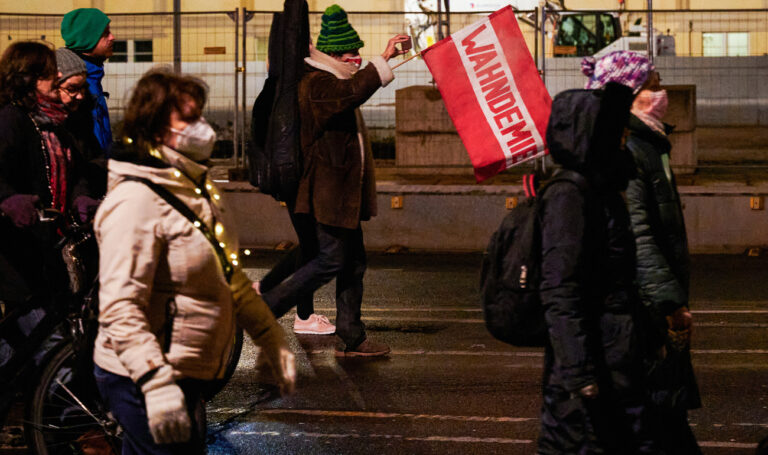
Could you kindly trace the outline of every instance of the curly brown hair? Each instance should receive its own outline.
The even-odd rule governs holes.
[[[29,41],[20,41],[12,44],[7,48],[0,59],[0,105],[14,103],[28,110],[33,109],[37,102],[36,98],[37,80],[55,78],[57,71],[55,53],[51,48],[39,42]]]
[[[149,150],[160,145],[170,126],[170,117],[173,110],[178,111],[183,119],[193,121],[200,117],[207,98],[207,85],[201,80],[194,77],[177,75],[163,68],[150,70],[138,81],[127,104],[122,132],[123,139],[132,144],[135,152],[145,157]],[[187,102],[191,99],[195,102],[193,107]]]

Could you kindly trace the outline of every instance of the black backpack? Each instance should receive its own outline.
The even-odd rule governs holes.
[[[308,8],[305,0],[285,0],[283,13],[274,13],[269,40],[269,74],[264,86],[254,103],[252,111],[251,134],[252,140],[247,148],[250,184],[259,187],[260,192],[270,195],[280,201],[293,203],[303,169],[300,141],[300,124],[298,98],[298,86],[303,74],[304,57],[308,56],[309,42]]]
[[[563,181],[571,182],[583,192],[587,189],[587,183],[583,176],[574,171],[566,170],[558,170],[537,195],[532,180],[524,179],[526,190],[529,197],[511,211],[503,220],[496,232],[492,235],[482,264],[480,288],[482,305],[486,327],[493,336],[503,342],[519,347],[544,346],[548,337],[539,291],[541,275],[541,234],[538,202],[548,187],[556,182]]]

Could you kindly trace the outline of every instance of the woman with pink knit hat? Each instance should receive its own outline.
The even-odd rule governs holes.
[[[625,194],[637,248],[637,270],[636,279],[643,304],[650,310],[652,323],[648,327],[648,338],[659,340],[658,354],[647,360],[649,399],[649,410],[652,417],[654,438],[660,450],[672,454],[701,454],[700,449],[688,424],[687,411],[702,406],[691,362],[690,345],[692,318],[688,305],[690,271],[686,232],[680,200],[670,162],[671,144],[668,135],[673,128],[662,121],[666,113],[668,102],[666,90],[662,90],[660,77],[654,66],[645,55],[632,52],[620,51],[609,54],[598,61],[587,57],[582,63],[582,70],[590,77],[586,88],[598,88],[607,80],[632,81],[636,95],[627,127],[629,133],[626,142],[626,149],[633,154],[638,176],[630,180]]]
[[[642,301],[651,312],[653,336],[661,340],[663,344],[657,356],[648,360],[647,370],[651,412],[656,442],[665,453],[700,454],[700,449],[688,423],[688,410],[701,407],[701,399],[691,363],[690,338],[693,321],[688,305],[688,286],[690,279],[688,244],[680,199],[670,163],[671,144],[668,136],[673,127],[662,121],[666,113],[668,104],[667,93],[661,86],[661,78],[655,68],[643,54],[625,53],[621,56],[608,54],[634,66],[633,77],[644,81],[637,91],[629,120],[626,147],[633,155],[637,169],[637,177],[630,181],[625,194],[637,246],[637,281]],[[588,85],[598,83],[601,77],[610,77],[623,70],[602,60],[596,62]]]

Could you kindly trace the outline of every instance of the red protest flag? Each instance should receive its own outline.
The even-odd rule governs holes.
[[[478,22],[466,27],[423,51],[422,55],[437,84],[448,112],[469,155],[479,182],[515,165],[542,156],[546,153],[545,134],[551,107],[551,99],[540,77],[517,22],[513,7],[507,6]]]

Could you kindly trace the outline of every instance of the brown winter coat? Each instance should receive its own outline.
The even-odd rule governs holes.
[[[376,215],[376,194],[373,158],[362,118],[357,108],[373,95],[378,88],[387,85],[395,77],[383,57],[376,57],[365,68],[353,73],[346,64],[338,62],[325,54],[313,50],[312,55],[306,59],[305,74],[299,85],[299,104],[301,123],[301,143],[304,161],[304,172],[298,188],[295,212],[313,214],[318,223],[355,230],[361,220],[367,220]]]

